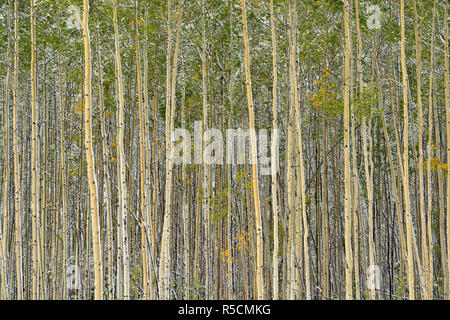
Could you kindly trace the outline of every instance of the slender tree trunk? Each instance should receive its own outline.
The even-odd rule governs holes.
[[[417,11],[417,0],[414,0],[415,31],[416,59],[417,94],[418,122],[418,150],[419,156],[418,163],[419,171],[418,169],[419,181],[419,194],[418,192],[419,202],[420,223],[421,229],[421,259],[425,274],[428,279],[429,273],[429,263],[427,241],[427,233],[425,213],[424,193],[423,160],[423,122],[422,99],[421,95],[422,61],[421,30],[421,24],[419,27],[419,19]],[[428,300],[429,289],[424,287],[426,294],[424,298]],[[429,287],[428,281],[424,284]]]
[[[449,37],[448,14],[448,3],[444,3],[444,22],[445,26],[444,47],[444,68],[445,94],[446,122],[447,149],[447,164],[450,165],[450,94],[449,71],[449,50],[448,45]],[[448,166],[447,171],[447,236],[450,236],[450,166]],[[447,238],[447,277],[450,276],[450,239]],[[450,300],[450,292],[447,290],[446,299]],[[449,279],[447,278],[447,283],[449,286]]]
[[[297,136],[299,159],[299,167],[298,165],[300,184],[301,206],[302,207],[303,237],[304,269],[305,275],[306,297],[307,301],[311,299],[310,279],[309,252],[308,245],[309,228],[307,223],[306,206],[305,175],[303,156],[302,130],[300,122],[300,116],[299,101],[297,77],[296,58],[296,32],[295,34],[296,26],[296,11],[295,6],[293,12],[289,8],[289,15],[291,35],[290,43],[291,41],[290,66],[291,79],[293,93],[293,97],[292,97],[295,108],[295,112],[294,113]]]
[[[102,264],[101,253],[100,232],[97,187],[97,182],[95,172],[94,153],[92,143],[92,131],[91,124],[92,120],[91,111],[91,68],[89,24],[89,0],[83,0],[83,21],[82,25],[84,42],[84,104],[84,113],[85,139],[84,144],[86,152],[87,164],[87,172],[90,196],[89,194],[91,215],[92,233],[92,237],[94,253],[94,266],[95,288],[95,300],[102,300]]]
[[[277,111],[277,86],[278,81],[277,62],[277,50],[274,18],[273,5],[273,0],[270,0],[270,14],[271,28],[272,50],[272,67],[273,77],[272,100],[272,123],[273,137],[271,147],[271,172],[272,182],[271,186],[272,198],[273,222],[273,243],[274,241],[273,257],[272,261],[273,265],[273,299],[278,301],[279,295],[278,291],[279,287],[278,280],[279,276],[278,267],[279,243],[278,234],[278,213],[277,190],[277,150],[276,145],[278,140],[277,137],[278,124]]]
[[[141,246],[142,268],[143,281],[144,299],[147,300],[149,293],[148,282],[147,251],[146,240],[147,236],[146,215],[146,208],[145,171],[145,153],[144,120],[144,116],[142,98],[141,71],[139,43],[139,31],[138,24],[139,26],[138,13],[138,1],[135,0],[135,18],[134,22],[135,28],[135,46],[137,77],[138,96],[139,116],[139,142],[140,150],[139,154],[140,172],[140,196],[141,218]]]
[[[429,257],[428,291],[428,297],[431,301],[433,298],[433,255],[432,220],[432,190],[431,179],[432,175],[431,168],[431,161],[427,161],[427,218],[428,226],[427,224],[428,240]],[[427,154],[430,160],[432,157],[433,121],[432,109],[433,103],[433,83],[434,77],[433,73],[434,61],[434,49],[435,27],[436,5],[436,0],[433,1],[431,42],[430,49],[430,67],[429,88],[428,111],[428,131]],[[444,279],[447,272],[444,268]],[[423,167],[419,167],[421,171]]]
[[[32,182],[32,247],[32,299],[37,300],[38,257],[37,244],[37,224],[38,206],[37,173],[37,124],[36,89],[36,61],[35,16],[34,0],[30,0],[30,4],[31,46],[31,60],[30,65],[31,73],[30,71],[31,81],[31,98],[32,120],[32,151],[31,149]]]
[[[107,278],[108,298],[113,300],[113,229],[112,212],[111,201],[110,174],[108,166],[108,150],[107,143],[106,126],[105,122],[106,114],[104,107],[102,65],[100,40],[98,25],[97,28],[97,37],[98,71],[99,109],[100,107],[100,128],[102,139],[102,155],[104,171],[103,178],[106,207],[106,236],[108,245],[106,249],[108,258],[108,271]]]
[[[126,300],[130,298],[130,286],[129,281],[130,273],[129,248],[128,225],[128,194],[126,180],[126,163],[124,146],[125,130],[125,116],[123,92],[123,80],[122,69],[119,45],[118,17],[117,14],[117,1],[113,0],[113,17],[115,41],[115,57],[117,86],[117,94],[119,107],[118,114],[118,132],[117,147],[119,167],[119,173],[118,177],[119,181],[119,191],[120,203],[119,216],[121,220],[121,241],[123,265],[123,298]]]
[[[344,136],[344,158],[345,168],[344,173],[345,177],[344,181],[345,187],[345,213],[344,217],[345,221],[344,227],[345,237],[345,254],[346,260],[345,265],[345,276],[346,300],[352,300],[352,270],[351,225],[351,189],[350,166],[350,130],[349,126],[350,110],[349,88],[350,78],[350,62],[351,58],[350,43],[350,38],[349,5],[348,0],[344,0],[344,18],[345,40],[344,74]]]
[[[203,177],[202,188],[202,205],[203,217],[204,237],[205,259],[205,298],[209,300],[210,294],[210,271],[211,267],[210,254],[210,220],[209,222],[210,213],[208,203],[208,196],[209,188],[207,187],[208,183],[208,165],[204,162],[205,140],[205,132],[208,126],[207,87],[207,67],[206,44],[205,4],[203,0],[201,3],[202,16],[201,20],[202,28],[202,57],[201,55],[202,63],[202,145],[201,149],[202,155],[202,169]]]
[[[7,68],[6,72],[4,98],[4,146],[5,150],[4,157],[4,174],[3,197],[3,212],[2,219],[0,219],[0,269],[1,267],[0,275],[1,279],[0,288],[0,299],[4,300],[8,299],[9,294],[9,290],[7,290],[7,250],[9,222],[9,191],[10,181],[9,183],[10,175],[10,156],[9,152],[10,148],[10,130],[9,117],[10,111],[9,107],[10,87],[10,66],[11,44],[10,37],[8,37],[7,45],[6,60]],[[8,36],[11,32],[10,11],[10,6],[8,3],[7,12],[7,28]]]
[[[262,224],[260,208],[260,204],[258,180],[257,144],[256,139],[254,115],[254,110],[250,72],[250,58],[249,45],[247,31],[247,21],[245,0],[241,0],[241,5],[243,20],[243,34],[245,50],[244,54],[245,60],[246,87],[249,118],[249,123],[251,146],[252,172],[252,185],[255,214],[256,236],[256,283],[257,299],[260,300],[264,299],[263,284],[263,259],[262,255],[264,251],[263,248]]]
[[[361,297],[360,291],[359,268],[359,247],[358,240],[359,242],[358,221],[358,210],[357,210],[359,198],[359,180],[357,167],[356,150],[355,124],[356,120],[354,114],[354,106],[352,106],[353,113],[352,118],[351,137],[352,135],[352,158],[353,168],[352,166],[353,174],[353,196],[352,209],[354,213],[353,215],[354,219],[353,224],[355,255],[354,253],[355,283],[355,296],[358,301]],[[363,46],[361,35],[359,21],[359,7],[358,0],[355,0],[355,16],[357,36],[358,55],[357,59],[358,85],[358,91],[360,95],[363,91],[362,55]]]
[[[159,279],[158,283],[159,287],[159,298],[165,300],[169,299],[170,264],[171,263],[170,250],[171,226],[170,224],[172,212],[172,188],[173,166],[173,143],[174,143],[172,135],[174,122],[175,98],[175,88],[177,65],[178,52],[181,26],[181,18],[182,14],[181,10],[182,6],[182,0],[178,0],[177,23],[177,27],[176,42],[174,52],[172,72],[172,80],[169,76],[170,72],[167,73],[167,81],[171,84],[166,87],[171,90],[167,94],[168,99],[170,96],[170,102],[167,102],[166,117],[166,175],[165,198],[165,211],[163,221],[163,226],[161,242],[161,249],[159,269]],[[170,0],[168,2],[168,25],[170,25]],[[169,44],[171,40],[171,32],[169,32],[169,40]],[[170,64],[170,59],[166,63]],[[168,57],[170,58],[170,54],[168,52]]]
[[[14,79],[13,102],[13,142],[14,164],[14,181],[15,215],[15,253],[16,285],[16,299],[20,300],[23,299],[23,287],[22,264],[23,255],[22,254],[22,218],[20,198],[21,193],[19,169],[18,130],[17,122],[18,100],[19,54],[19,37],[18,32],[19,28],[18,23],[19,23],[18,14],[18,0],[14,0],[15,27],[14,36],[15,41],[14,68]]]
[[[408,267],[407,272],[408,278],[409,300],[415,300],[414,281],[413,252],[412,237],[412,225],[410,211],[409,180],[408,144],[408,96],[407,89],[408,91],[405,47],[405,33],[404,10],[404,0],[400,0],[400,13],[401,35],[401,64],[402,74],[403,96],[404,126],[404,143],[403,166],[403,184],[405,203],[406,230],[407,244],[407,257]]]
[[[227,164],[227,236],[227,246],[229,255],[227,258],[227,271],[228,276],[227,278],[228,292],[227,299],[234,299],[233,280],[234,278],[232,266],[233,262],[232,237],[232,177],[232,164]],[[233,36],[233,0],[230,0],[229,11],[230,38],[229,55],[230,74],[229,89],[229,107],[228,124],[228,128],[232,128],[232,118],[234,102],[233,98],[234,90],[234,81],[233,54],[233,43],[234,45]],[[229,151],[227,147],[227,159],[229,156]]]

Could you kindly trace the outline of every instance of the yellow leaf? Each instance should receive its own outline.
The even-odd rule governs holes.
[[[108,112],[105,112],[105,119],[106,119],[114,113],[115,112],[110,111],[106,111]]]

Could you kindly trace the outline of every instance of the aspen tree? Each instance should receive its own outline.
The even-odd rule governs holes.
[[[119,176],[118,174],[119,182],[120,210],[119,216],[121,220],[122,236],[121,240],[123,264],[123,295],[124,299],[129,299],[130,295],[129,288],[130,290],[129,277],[130,277],[129,268],[130,263],[129,258],[128,218],[128,195],[126,181],[126,163],[124,146],[125,124],[125,116],[123,92],[123,81],[122,68],[119,45],[118,17],[117,12],[117,0],[112,0],[113,10],[114,35],[115,41],[115,62],[116,66],[117,88],[118,103],[119,107],[118,114],[118,136],[117,147],[119,166]]]
[[[33,299],[33,294],[37,300],[39,296],[40,270],[39,262],[40,260],[40,235],[39,230],[40,232],[39,224],[40,216],[40,186],[41,166],[37,164],[36,169],[36,196],[37,200],[36,202],[38,210],[37,209],[38,214],[36,216],[36,226],[35,230],[36,240],[36,250],[35,248],[36,256],[36,273],[33,277],[32,270],[30,275],[31,285],[31,293],[28,299]],[[42,156],[40,143],[38,143],[36,147],[37,154],[36,155],[36,162],[41,164],[41,156]],[[36,122],[39,122],[39,112],[37,112],[36,117]],[[33,223],[31,233],[33,238]],[[33,292],[33,285],[35,285],[35,292]],[[35,68],[35,74],[37,71]],[[32,263],[33,266],[33,260]]]
[[[286,286],[287,295],[286,299],[294,300],[293,296],[292,275],[295,270],[292,252],[293,230],[293,218],[295,213],[294,208],[294,166],[293,162],[294,144],[294,110],[292,93],[289,97],[287,117],[288,117],[287,122],[287,150],[286,155],[287,159],[286,163],[287,203],[287,234],[286,257],[287,271],[286,269],[285,275],[287,283]],[[289,68],[288,74],[291,88],[293,86],[291,73],[293,68]],[[292,30],[291,27],[289,33]],[[289,59],[291,56],[289,53]]]
[[[158,157],[157,132],[158,123],[157,118],[157,108],[158,102],[156,92],[153,98],[152,102],[153,120],[153,125],[154,129],[153,132],[153,148],[152,152],[153,164],[153,183],[152,206],[152,213],[151,217],[152,221],[152,244],[153,248],[152,253],[152,261],[156,261],[156,224],[157,204],[157,200],[158,196],[157,192],[158,186]],[[154,276],[153,283],[156,283],[156,276]],[[155,295],[155,291],[153,294]],[[156,288],[153,289],[156,290]]]
[[[85,137],[84,144],[86,152],[87,166],[87,172],[89,187],[89,192],[92,232],[92,238],[94,253],[95,298],[97,300],[102,300],[102,269],[101,248],[100,237],[99,214],[98,205],[97,184],[95,172],[94,153],[92,143],[92,132],[91,123],[92,119],[91,112],[91,68],[89,24],[89,0],[83,0],[83,19],[82,24],[84,43],[84,121]]]
[[[295,161],[295,166],[300,169],[296,182],[295,214],[293,220],[293,244],[296,243],[292,247],[292,259],[295,264],[293,279],[293,296],[297,299],[301,299],[300,274],[300,270],[302,267],[302,240],[303,228],[301,220],[302,205],[306,206],[306,202],[302,203],[304,184],[304,179],[302,139],[302,135],[300,129],[300,114],[298,106],[299,97],[297,92],[298,90],[298,85],[297,74],[299,70],[296,63],[298,50],[296,41],[297,37],[296,29],[297,27],[297,2],[294,0],[292,7],[292,12],[290,21],[292,22],[291,31],[292,44],[291,53],[291,70],[293,98],[295,107],[295,114],[298,146],[296,149],[298,156]],[[310,255],[304,257],[308,262],[305,268],[306,279],[309,279],[309,256]],[[309,294],[309,280],[306,282],[307,292],[307,297]],[[308,252],[307,240],[304,245],[307,254]]]
[[[427,291],[425,286],[425,282],[422,265],[421,260],[419,255],[419,251],[418,246],[415,240],[415,231],[413,227],[412,230],[413,246],[414,252],[414,256],[418,272],[418,277],[420,285],[419,287],[421,291],[421,296],[423,300],[424,298],[425,296],[426,298]]]
[[[183,237],[184,259],[184,283],[185,289],[189,287],[190,280],[189,267],[190,250],[189,239],[189,205],[187,197],[187,190],[183,189],[182,194],[182,200],[181,204],[183,227]],[[185,71],[183,62],[182,83],[182,90],[181,123],[182,128],[186,127],[185,111],[186,90]],[[185,160],[182,164],[182,182],[184,185],[187,181],[186,168]],[[189,298],[187,289],[183,296],[184,300]],[[183,153],[183,160],[188,156]]]
[[[445,99],[446,117],[446,125],[447,147],[447,165],[450,164],[450,100],[449,65],[449,50],[448,45],[449,37],[448,14],[448,3],[444,3],[444,22],[445,26],[444,47],[444,68],[445,94],[444,101]],[[450,235],[450,173],[450,167],[447,170],[447,236]],[[447,278],[450,274],[450,240],[447,238]],[[446,299],[449,300],[450,298],[450,293],[448,290],[446,294]],[[447,280],[447,285],[450,285]]]
[[[322,160],[323,165],[322,176],[322,190],[321,188],[322,196],[322,206],[321,210],[322,228],[322,234],[323,238],[322,243],[322,254],[323,258],[322,265],[322,280],[323,289],[322,299],[328,299],[329,297],[330,284],[329,263],[330,259],[329,246],[329,225],[328,208],[327,204],[328,200],[328,185],[327,181],[328,167],[327,162],[328,134],[328,123],[327,118],[328,117],[324,116],[322,122],[323,133]],[[329,70],[328,57],[328,47],[326,47],[325,61],[326,65],[326,70]],[[326,32],[326,37],[328,40],[328,29]]]
[[[205,298],[209,300],[210,292],[210,271],[211,267],[210,254],[210,213],[208,203],[209,190],[207,186],[208,182],[208,166],[205,162],[203,157],[205,149],[205,145],[204,134],[208,126],[208,112],[207,105],[208,107],[207,94],[207,68],[206,45],[206,31],[204,1],[202,1],[201,4],[202,16],[201,20],[202,28],[202,53],[201,57],[202,61],[202,145],[201,149],[202,155],[202,171],[203,175],[202,190],[202,202],[204,235],[205,257]]]
[[[102,140],[102,152],[103,166],[106,166],[106,173],[103,180],[105,190],[106,212],[106,236],[108,245],[106,247],[108,259],[108,272],[107,276],[108,294],[109,299],[113,299],[113,234],[112,236],[113,228],[110,183],[110,174],[108,166],[108,155],[107,140],[105,119],[106,115],[104,108],[103,83],[101,51],[99,31],[99,28],[97,24],[97,32],[96,36],[97,44],[98,82],[98,94],[100,113],[100,128]],[[62,158],[64,153],[61,150]],[[63,123],[61,123],[61,127],[63,127]],[[63,158],[61,160],[64,164]],[[61,140],[63,137],[62,133]]]
[[[445,240],[446,231],[445,220],[444,189],[443,185],[444,181],[444,177],[442,172],[438,170],[437,175],[437,190],[439,206],[439,244],[441,248],[446,248],[446,238]],[[447,265],[447,254],[446,250],[442,250],[441,259],[441,263],[444,277],[443,282],[444,288],[444,292],[447,292],[449,283]],[[442,141],[439,132],[439,126],[437,125],[439,122],[438,114],[437,113],[435,99],[433,99],[433,103],[432,108],[435,126],[435,146],[439,146]],[[435,156],[439,159],[441,157],[439,148],[436,148],[435,152]]]
[[[42,124],[43,128],[42,147],[42,174],[40,180],[42,183],[42,187],[37,188],[42,190],[42,195],[40,198],[40,213],[39,220],[40,230],[38,234],[39,250],[39,257],[40,299],[46,299],[46,291],[45,289],[47,276],[45,271],[46,269],[46,259],[47,261],[46,249],[48,245],[46,239],[47,234],[46,229],[47,213],[47,209],[46,205],[47,201],[47,166],[48,144],[48,128],[47,124],[49,121],[47,107],[47,63],[44,64],[43,95],[43,116]]]
[[[327,177],[328,170],[326,162],[327,161],[328,135],[328,131],[327,120],[324,116],[323,123],[323,135],[322,158],[323,165],[322,180],[322,232],[323,236],[322,247],[322,254],[323,258],[322,265],[322,275],[323,295],[322,293],[323,299],[327,299],[330,295],[330,282],[329,263],[330,259],[329,250],[329,241],[328,208],[327,204],[328,200]]]
[[[367,192],[368,198],[368,216],[369,240],[368,238],[369,246],[369,265],[372,266],[375,264],[375,260],[374,247],[375,247],[373,230],[374,229],[373,222],[373,184],[372,180],[373,174],[373,165],[372,161],[371,152],[367,153],[367,129],[366,120],[364,116],[362,125],[363,145],[364,165],[365,171]],[[375,300],[375,292],[374,288],[370,288],[370,298]]]
[[[0,286],[0,299],[5,300],[9,298],[9,290],[7,290],[7,252],[6,250],[8,241],[9,213],[9,197],[10,175],[10,156],[9,152],[10,148],[10,125],[9,121],[10,113],[9,103],[10,97],[10,86],[11,70],[10,66],[11,54],[11,44],[10,37],[8,37],[7,43],[6,58],[7,69],[6,72],[4,94],[4,146],[5,150],[4,155],[3,206],[3,213],[0,222],[0,275],[1,279]],[[7,12],[7,29],[8,35],[11,35],[11,7],[8,3]]]
[[[359,179],[357,169],[357,159],[355,129],[355,119],[352,115],[351,129],[352,149],[352,164],[354,164],[352,167],[352,212],[353,240],[353,244],[354,248],[353,253],[353,264],[355,275],[355,297],[357,301],[361,299],[360,287],[359,262],[359,223],[360,219],[358,215],[359,187]]]
[[[361,298],[360,293],[359,268],[359,254],[358,250],[359,248],[358,243],[359,239],[358,226],[358,218],[357,203],[359,199],[359,180],[357,168],[356,149],[355,124],[356,120],[354,115],[352,115],[352,124],[351,128],[352,144],[352,161],[353,165],[352,168],[353,180],[352,178],[353,186],[353,196],[352,209],[354,213],[353,216],[354,220],[353,225],[355,254],[354,255],[355,281],[355,296],[358,301]],[[363,49],[359,21],[359,7],[358,0],[355,0],[355,17],[357,36],[357,43],[358,51],[357,62],[358,84],[359,94],[363,93],[362,52]],[[354,114],[354,104],[352,110]],[[365,120],[363,120],[364,124]]]
[[[9,178],[9,154],[10,153],[6,152],[4,162],[4,175],[3,198],[3,210],[2,219],[0,219],[0,282],[0,299],[5,300],[8,298],[7,289],[7,256],[6,252],[8,220],[8,200]],[[5,84],[5,104],[4,108],[5,122],[5,146],[9,151],[9,110],[8,103],[9,75],[9,71],[8,69]]]
[[[8,187],[9,179],[6,178],[9,173],[8,163],[8,153],[5,154],[4,169],[3,204],[3,216],[0,220],[0,299],[5,300],[7,299],[6,283],[7,279],[6,272],[6,249],[5,251],[6,246],[7,232],[5,232],[7,229],[7,225],[8,221],[7,217],[8,195]],[[6,118],[5,116],[5,127],[8,127]],[[7,109],[5,106],[5,115],[7,115]],[[6,135],[4,140],[8,140],[8,135]],[[4,132],[8,133],[9,129]],[[5,146],[9,144],[6,142]],[[5,83],[5,89],[7,86]]]
[[[428,130],[427,153],[429,159],[433,158],[432,157],[433,121],[432,113],[433,99],[433,86],[434,74],[433,76],[434,58],[435,18],[436,13],[436,0],[433,1],[432,23],[431,27],[432,31],[431,34],[430,57],[430,70],[428,104]],[[429,260],[428,289],[428,298],[433,300],[433,251],[432,218],[432,196],[431,173],[431,161],[427,161],[427,220],[428,224],[427,228],[428,236]],[[444,278],[447,270],[444,268]],[[444,251],[441,256],[445,256]]]
[[[303,241],[304,263],[305,275],[306,297],[307,300],[311,300],[309,254],[308,244],[309,228],[307,223],[306,206],[305,175],[303,156],[302,130],[300,122],[299,98],[298,91],[297,72],[296,63],[296,37],[295,33],[296,25],[296,10],[294,4],[294,9],[292,13],[290,8],[289,11],[289,15],[291,35],[291,40],[290,65],[291,81],[293,93],[292,97],[295,108],[294,116],[297,136],[298,149],[299,159],[298,157],[299,182],[301,199],[303,230]]]
[[[293,43],[295,29],[292,17],[292,9],[291,2],[288,2],[289,22],[289,81],[291,90],[289,97],[288,130],[288,148],[287,152],[288,156],[287,165],[287,174],[288,210],[288,237],[287,258],[286,258],[288,266],[287,277],[287,290],[289,299],[294,300],[297,287],[296,278],[296,260],[295,253],[296,245],[300,244],[295,242],[296,238],[296,211],[301,212],[297,202],[297,209],[295,206],[295,191],[294,187],[295,179],[295,173],[294,169],[296,164],[294,163],[295,141],[294,127],[296,124],[295,120],[296,116],[295,103],[293,75],[291,74],[296,71],[296,67],[292,65],[292,58],[295,54],[296,47]]]
[[[345,278],[346,300],[352,300],[352,264],[351,241],[351,198],[350,161],[350,135],[349,128],[350,106],[349,92],[350,72],[350,61],[351,57],[350,44],[350,33],[349,10],[349,4],[348,0],[344,0],[344,13],[345,45],[344,70],[344,90],[343,94],[344,98],[344,156],[345,168],[344,172],[345,176],[344,182],[345,186],[345,213],[344,217],[345,221],[344,227],[345,231]]]
[[[227,186],[227,224],[226,226],[227,236],[226,240],[228,251],[231,255],[232,251],[232,204],[232,179],[231,175],[232,171],[232,165],[228,163],[226,172]],[[233,262],[232,257],[227,257],[227,299],[231,300],[234,298],[233,281],[233,273],[232,264]],[[233,90],[232,84],[230,84],[230,111],[228,119],[228,127],[231,127],[231,123],[232,103],[231,93]],[[227,151],[227,157],[229,156]]]
[[[272,89],[272,129],[275,137],[272,141],[271,158],[271,170],[272,182],[271,186],[272,198],[273,222],[273,231],[274,235],[273,237],[274,245],[272,262],[273,264],[273,299],[278,300],[279,293],[278,292],[279,288],[278,279],[278,259],[279,251],[278,228],[278,213],[277,190],[277,165],[276,161],[277,157],[276,152],[276,146],[277,140],[276,136],[278,128],[277,109],[277,86],[278,81],[277,62],[277,51],[273,4],[273,0],[270,0],[270,15],[271,29],[272,51],[273,88]]]
[[[373,179],[374,169],[372,153],[373,147],[371,127],[371,120],[367,121],[366,116],[363,116],[362,121],[363,150],[364,162],[364,168],[366,180],[367,197],[368,201],[367,209],[368,213],[368,236],[369,258],[369,266],[375,266],[376,255],[375,253],[376,247],[374,232],[374,190]],[[376,52],[374,49],[372,60],[373,68],[372,75],[377,70],[376,61]],[[369,288],[370,299],[376,299],[376,292],[374,287]],[[361,95],[363,94],[362,81],[362,69],[359,77],[361,77],[359,90]],[[367,140],[369,140],[369,153],[367,150]],[[373,43],[376,43],[376,35],[374,35]],[[369,132],[369,136],[367,139],[367,132]],[[369,128],[367,128],[367,123],[369,124]]]
[[[19,21],[18,14],[18,0],[14,0],[14,17],[15,21],[14,36],[15,45],[14,46],[14,78],[13,101],[13,142],[14,164],[14,195],[15,203],[14,201],[15,213],[15,248],[16,292],[16,299],[21,300],[23,296],[22,253],[22,218],[20,198],[21,191],[20,186],[19,164],[18,137],[17,115],[18,109],[18,98],[19,56],[19,46],[18,31],[19,27],[18,25]]]
[[[149,98],[147,81],[148,77],[148,49],[145,45],[143,63],[144,62],[143,86],[144,90],[144,125],[145,147],[147,150],[145,160],[146,184],[145,189],[147,193],[146,198],[146,215],[147,231],[150,227],[150,233],[155,234],[155,226],[153,225],[152,212],[156,204],[150,204],[150,196],[151,192],[150,189],[152,174],[150,170],[151,162],[150,156],[152,156],[156,163],[156,144],[154,141],[152,148],[152,155],[150,155],[149,148],[151,147],[149,133]],[[147,269],[150,273],[150,277],[148,280],[150,285],[149,292],[149,299],[154,299],[155,287],[154,262],[153,248],[155,248],[155,241],[152,237],[150,241],[149,231],[146,234],[146,243],[150,242],[147,255],[149,265]],[[144,27],[146,38],[148,38],[148,29],[147,25],[148,17],[148,9],[145,8]],[[154,185],[156,186],[156,181],[154,181]],[[154,197],[156,201],[156,193]],[[156,128],[155,124],[153,128]],[[154,101],[156,101],[154,96]],[[154,130],[155,134],[156,130]]]
[[[404,10],[404,0],[400,0],[400,13],[401,35],[401,62],[403,93],[404,128],[403,137],[404,142],[403,165],[402,177],[404,194],[405,206],[406,230],[407,254],[407,259],[408,265],[407,272],[408,278],[409,300],[415,300],[414,283],[413,251],[412,238],[412,225],[410,213],[409,182],[408,145],[408,100],[407,87],[408,89],[405,49],[405,33]]]
[[[38,257],[37,242],[37,219],[39,203],[38,205],[37,174],[37,124],[36,87],[36,52],[35,13],[34,0],[30,0],[30,5],[31,47],[31,60],[30,64],[31,88],[32,127],[32,149],[31,153],[32,177],[32,256],[32,299],[37,300]]]
[[[230,74],[229,89],[229,107],[228,124],[228,128],[231,128],[232,123],[233,103],[234,86],[233,61],[233,43],[234,45],[233,36],[233,0],[230,0],[229,5],[229,13],[230,36],[229,55]],[[230,255],[232,252],[232,216],[231,212],[232,208],[232,165],[228,163],[227,168],[227,234],[227,245]],[[227,299],[233,299],[234,297],[233,282],[232,257],[227,258],[227,273],[228,275],[227,280],[228,292]],[[227,155],[226,153],[227,159],[229,156],[228,152],[229,152],[228,148],[226,149]]]
[[[169,131],[170,128],[169,123],[171,106],[170,103],[170,80],[171,82],[170,74],[172,37],[171,18],[171,10],[172,4],[171,0],[167,0],[167,38],[166,63],[166,97],[165,126],[166,124],[165,135],[166,139],[165,144],[166,167],[165,188],[165,210],[164,214],[162,235],[160,247],[159,273],[158,280],[158,291],[159,299],[169,299],[168,294],[168,279],[169,275],[167,275],[165,266],[171,262],[167,256],[166,258],[168,245],[167,242],[167,238],[169,237],[170,229],[169,223],[170,217],[165,215],[171,215],[170,208],[167,207],[171,197],[170,190],[170,186],[172,182],[171,177],[169,177],[170,169],[168,165],[170,156],[170,143],[171,139],[169,136],[170,132]]]
[[[249,118],[249,123],[251,147],[252,169],[252,185],[255,215],[256,237],[256,283],[257,299],[261,301],[264,297],[263,282],[263,259],[262,255],[263,251],[262,231],[262,225],[260,209],[260,203],[258,181],[258,169],[256,136],[254,126],[254,110],[250,72],[250,56],[247,32],[247,21],[245,0],[241,0],[241,5],[243,21],[243,38],[245,50],[244,52],[245,62],[246,87]]]
[[[357,169],[357,159],[355,129],[355,117],[353,116],[354,108],[351,108],[352,116],[351,125],[352,155],[352,208],[352,212],[353,240],[353,244],[354,248],[353,253],[353,264],[355,275],[355,298],[359,301],[361,298],[360,288],[359,261],[359,222],[360,218],[358,217],[359,183],[359,179]]]
[[[144,297],[147,301],[149,293],[147,275],[147,251],[146,240],[147,236],[146,216],[146,211],[145,168],[145,161],[144,130],[144,117],[142,97],[141,68],[140,62],[139,41],[139,30],[138,26],[139,22],[138,17],[138,1],[135,0],[135,18],[134,22],[135,28],[135,38],[136,72],[137,79],[138,95],[139,117],[139,143],[140,183],[140,195],[141,217],[141,246],[142,266]]]
[[[295,299],[301,299],[302,297],[301,277],[300,271],[304,269],[308,276],[309,279],[309,264],[306,267],[303,260],[305,257],[309,263],[309,255],[306,257],[303,254],[304,245],[302,242],[303,228],[301,211],[302,213],[302,180],[299,175],[296,181],[295,216],[293,223],[295,246],[293,246],[293,260],[295,264],[293,279],[293,292]],[[297,148],[296,152],[297,158],[296,156],[295,168],[302,168],[300,161],[303,158],[300,154],[299,148]],[[306,286],[309,291],[309,283],[307,283]],[[309,249],[306,247],[307,252],[309,253]]]
[[[165,211],[163,221],[163,226],[161,244],[161,254],[159,268],[159,278],[158,282],[159,290],[159,298],[165,300],[169,299],[170,263],[171,259],[169,250],[170,246],[171,227],[170,223],[172,212],[172,188],[173,166],[173,145],[174,143],[172,135],[174,123],[175,97],[175,89],[176,75],[181,24],[181,20],[182,12],[181,12],[183,0],[178,0],[177,21],[177,25],[176,42],[174,52],[172,71],[172,80],[169,76],[167,79],[171,85],[167,88],[171,90],[166,97],[170,97],[169,107],[166,111],[166,176],[165,199]],[[170,0],[168,2],[168,24],[170,24]],[[172,41],[170,35],[168,41]],[[170,60],[166,61],[169,65]],[[171,72],[168,72],[168,77]]]
[[[60,119],[60,141],[61,139],[60,148],[60,162],[61,172],[62,192],[61,196],[62,208],[62,222],[63,244],[63,270],[67,270],[66,256],[67,248],[67,239],[66,235],[67,229],[67,203],[66,180],[65,153],[64,140],[64,132],[65,128],[64,121],[65,107],[63,101],[63,87],[61,59],[61,55],[58,53],[59,81],[59,85],[60,89],[59,93]],[[66,274],[64,271],[63,276],[64,284],[66,279]],[[66,295],[66,292],[63,293]]]
[[[423,164],[423,117],[422,104],[421,89],[422,67],[421,25],[419,27],[419,19],[417,11],[417,0],[414,0],[414,21],[416,56],[416,66],[417,88],[418,127],[419,125],[418,136],[418,166],[421,170],[418,170],[419,180],[419,191],[418,195],[419,199],[420,224],[421,228],[421,259],[425,274],[428,280],[429,270],[428,248],[427,243],[427,233],[425,213],[424,194],[425,193],[424,189]],[[428,294],[430,290],[426,288],[427,295],[423,298],[429,299]],[[425,284],[428,288],[429,283],[425,281]]]
[[[168,137],[170,137],[170,147],[169,166],[171,174],[171,180],[172,182],[173,170],[173,150],[175,141],[172,134],[174,130],[175,113],[176,105],[175,101],[176,95],[177,70],[178,62],[178,58],[180,42],[181,30],[181,24],[182,10],[183,0],[178,1],[177,15],[177,29],[174,52],[171,77],[172,75],[171,86],[171,92],[170,96],[171,98],[170,105],[169,132]],[[172,251],[174,240],[173,242],[169,238],[167,242],[168,246],[167,257],[171,260],[165,265],[167,275],[170,275],[170,261],[172,260],[169,253]],[[172,222],[173,220],[172,210],[170,213]],[[169,193],[172,197],[172,188]],[[172,200],[169,205],[172,206]]]
[[[376,230],[374,225],[376,222],[374,215],[374,188],[373,184],[374,178],[374,174],[373,149],[373,138],[370,134],[368,138],[369,146],[368,158],[370,169],[368,178],[370,185],[370,194],[371,192],[370,199],[371,204],[369,207],[369,221],[368,225],[369,231],[369,261],[372,255],[372,262],[374,263],[377,261],[376,256],[377,243],[375,241],[374,231]],[[375,288],[371,290],[373,300],[376,296]],[[370,121],[369,124],[368,132],[372,132],[372,124]],[[372,242],[373,250],[370,254],[370,243]]]

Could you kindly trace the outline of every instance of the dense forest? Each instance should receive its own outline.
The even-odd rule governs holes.
[[[444,0],[0,0],[0,299],[346,299],[450,299],[450,110],[448,1]],[[240,132],[233,149],[229,137]]]

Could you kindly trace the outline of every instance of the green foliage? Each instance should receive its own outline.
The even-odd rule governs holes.
[[[361,122],[363,118],[370,120],[374,116],[377,106],[377,100],[378,98],[377,93],[377,89],[376,84],[372,83],[365,87],[364,87],[363,91],[360,95],[356,96],[353,100],[353,114],[357,121]]]
[[[315,80],[314,83],[316,90],[310,95],[311,105],[313,109],[318,111],[322,114],[329,119],[335,119],[342,114],[343,110],[343,104],[342,100],[338,95],[338,90],[335,83],[330,80],[330,73],[328,70],[324,70],[321,75],[319,79]]]
[[[187,286],[183,285],[182,288],[182,292],[183,296],[187,296],[187,299],[189,299],[195,300],[199,299],[204,289],[204,285],[199,281],[193,280],[191,285]],[[172,287],[175,287],[176,283],[177,282],[174,282]]]
[[[396,274],[394,276],[394,285],[395,291],[394,296],[396,299],[399,298],[401,299],[406,296],[408,287],[407,283],[407,279],[405,275],[401,276]]]
[[[214,196],[210,198],[211,200],[211,210],[210,214],[211,220],[212,222],[216,222],[224,218],[229,214],[232,214],[227,211],[227,207],[226,203],[227,199],[227,194],[228,190],[227,189],[223,189],[215,192]]]

